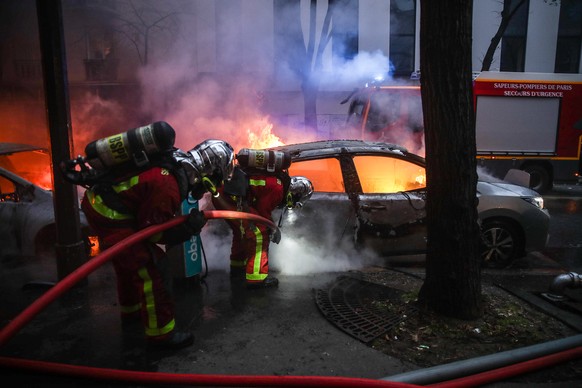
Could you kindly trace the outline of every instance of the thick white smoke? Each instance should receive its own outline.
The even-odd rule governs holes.
[[[124,107],[118,102],[111,100],[106,100],[97,95],[89,93],[85,93],[81,98],[72,102],[71,116],[74,133],[73,139],[76,154],[83,154],[85,145],[98,138],[112,135],[127,130],[126,126],[128,125]]]
[[[271,245],[269,262],[272,269],[286,275],[301,275],[317,273],[345,271],[360,269],[366,266],[379,262],[379,260],[373,253],[365,251],[357,251],[351,243],[345,242],[339,245],[332,240],[323,241],[316,243],[303,237],[297,237],[283,232],[283,235],[280,243]]]
[[[301,123],[294,125],[275,116],[291,106],[302,115],[301,79],[295,74],[277,73],[285,66],[279,56],[274,64],[272,20],[263,20],[248,9],[273,13],[273,9],[263,5],[262,1],[256,1],[248,8],[248,3],[242,7],[247,14],[232,11],[242,3],[234,2],[232,7],[221,1],[220,16],[207,10],[215,6],[212,2],[196,2],[180,0],[161,2],[146,0],[139,3],[117,0],[116,7],[125,20],[131,21],[133,5],[148,12],[154,11],[152,20],[135,19],[137,26],[141,22],[149,25],[160,20],[171,20],[171,24],[150,30],[147,65],[139,69],[140,94],[138,99],[133,96],[115,102],[98,94],[74,95],[71,104],[75,153],[83,154],[85,145],[94,140],[160,120],[166,121],[176,129],[176,146],[188,150],[207,138],[217,138],[229,142],[236,149],[252,146],[253,135],[269,130],[273,143],[294,143],[315,140],[318,136],[307,132]],[[272,246],[273,267],[294,273],[349,269],[363,264],[362,253],[349,252],[330,241],[312,246],[283,232],[281,244]],[[391,67],[388,58],[380,52],[361,52],[352,59],[331,58],[331,49],[326,49],[326,64],[320,76],[320,91],[345,92],[345,96],[379,74],[386,75]],[[220,221],[210,221],[202,235],[211,268],[227,267],[230,249],[230,236],[216,235],[213,228]],[[116,46],[115,55],[123,62],[138,58],[133,43],[139,44],[137,40]],[[347,113],[347,105],[340,105],[338,100],[326,105],[337,104],[338,112]],[[145,53],[142,49],[138,63],[145,63]],[[242,34],[250,34],[254,39],[238,39]],[[103,24],[104,30],[110,30],[111,19]],[[15,123],[11,128],[34,127]],[[287,69],[298,68],[297,64],[287,63]],[[7,131],[3,135],[6,141],[12,140],[6,134],[18,131]],[[208,11],[207,21],[199,16]],[[97,28],[100,20],[91,20]],[[200,45],[208,43],[208,51]],[[244,46],[236,47],[237,42],[242,42]],[[68,61],[79,60],[71,56]],[[169,40],[166,32],[173,34]],[[224,45],[224,52],[217,52]],[[202,207],[210,207],[206,201]],[[72,24],[69,19],[64,25]],[[339,130],[329,133],[343,133]]]
[[[379,77],[384,78],[388,77],[391,66],[388,58],[380,50],[372,52],[360,52],[354,58],[350,60],[334,57],[332,61],[334,65],[331,71],[323,71],[321,77],[321,83],[322,87],[333,88],[341,88],[345,90],[361,87]]]
[[[267,101],[272,86],[269,79],[260,75],[267,72],[246,72],[242,69],[221,79],[198,72],[200,64],[195,50],[188,49],[185,40],[176,40],[177,46],[168,50],[172,55],[165,55],[163,61],[156,61],[142,70],[140,76],[144,98],[142,102],[142,111],[156,120],[165,120],[175,128],[177,133],[176,146],[187,150],[206,138],[218,138],[229,142],[236,150],[250,146],[251,134],[258,134],[276,120],[266,108],[273,108],[273,101]],[[288,274],[301,274],[330,271],[342,271],[358,268],[370,263],[373,256],[356,251],[350,243],[338,247],[337,236],[330,236],[326,240],[312,245],[301,237],[290,234],[283,227],[281,244],[270,244],[270,264],[272,269]],[[323,72],[320,79],[322,89],[345,90],[347,95],[354,87],[361,86],[378,74],[387,75],[390,66],[388,58],[378,51],[373,53],[360,53],[351,61],[333,58],[334,67]],[[208,223],[201,235],[210,270],[228,268],[231,242],[231,232],[224,222],[213,220]],[[272,126],[272,133],[279,142],[287,144],[314,140],[314,136],[301,127],[276,125]],[[266,60],[256,59],[256,64],[269,62],[270,46],[259,42],[253,46],[254,57],[264,55]],[[192,31],[194,24],[186,19],[181,35],[195,37],[201,30]],[[300,90],[296,78],[287,85],[277,85],[282,90]],[[205,197],[200,208],[212,209],[211,203]],[[244,57],[239,60],[231,57],[231,62],[244,63]],[[240,28],[240,23],[234,20],[232,28]],[[290,103],[284,100],[279,103],[284,106]],[[347,112],[347,106],[343,104],[342,108]],[[232,33],[222,31],[227,36]]]

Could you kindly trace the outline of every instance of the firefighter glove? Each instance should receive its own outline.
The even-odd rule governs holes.
[[[189,215],[184,224],[188,228],[191,235],[196,235],[200,233],[207,221],[202,212],[197,209],[192,209],[189,214]]]
[[[279,243],[281,239],[281,233],[279,229],[277,228],[272,232],[270,237],[271,241],[275,243],[275,244],[279,244]]]

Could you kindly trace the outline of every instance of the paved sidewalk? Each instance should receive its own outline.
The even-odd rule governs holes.
[[[265,375],[290,376],[334,376],[378,379],[418,369],[416,367],[378,352],[338,329],[324,318],[314,302],[314,290],[325,286],[336,279],[339,273],[330,273],[305,276],[279,276],[281,283],[279,289],[249,290],[231,282],[229,274],[223,271],[211,271],[201,284],[190,281],[176,281],[173,288],[177,303],[177,321],[180,328],[191,330],[196,334],[196,342],[192,347],[175,352],[167,352],[146,350],[139,326],[133,331],[123,332],[116,300],[114,275],[111,266],[107,265],[90,275],[86,284],[74,288],[46,308],[0,349],[0,356],[116,369],[187,374]],[[26,262],[15,260],[3,261],[0,275],[1,321],[2,327],[43,293],[43,281],[50,281],[54,272],[51,266],[39,259],[32,259]],[[29,386],[121,386],[113,382],[99,382],[59,377],[40,376],[29,373],[3,370],[4,375],[11,375]],[[496,383],[496,387],[533,386],[513,383]],[[562,385],[543,384],[536,386],[557,388]]]

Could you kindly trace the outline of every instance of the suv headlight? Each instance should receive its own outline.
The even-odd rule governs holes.
[[[541,196],[538,196],[534,197],[529,197],[523,198],[523,199],[539,209],[543,209],[544,207],[544,201],[542,197]]]

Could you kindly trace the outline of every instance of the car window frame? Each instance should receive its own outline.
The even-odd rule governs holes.
[[[343,164],[346,162],[342,160],[341,155],[333,154],[326,154],[321,156],[315,157],[301,158],[297,158],[292,160],[291,166],[296,163],[299,163],[313,161],[319,161],[327,159],[334,159],[338,160],[339,167],[342,181],[341,183],[343,187],[343,191],[329,191],[319,190],[315,181],[314,188],[315,192],[326,193],[340,193],[344,194],[348,192],[346,188],[350,185],[346,181],[346,177]],[[297,175],[290,172],[291,176]]]
[[[359,193],[364,194],[393,194],[401,192],[405,192],[426,191],[427,187],[426,174],[426,165],[419,162],[406,157],[402,157],[396,154],[380,153],[354,153],[352,156],[352,165],[356,175],[358,176],[359,188]],[[424,176],[425,182],[423,187],[418,187],[406,190],[401,190],[390,192],[364,192],[359,175],[355,160],[353,160],[357,157],[375,157],[395,159],[418,167],[424,169]]]

